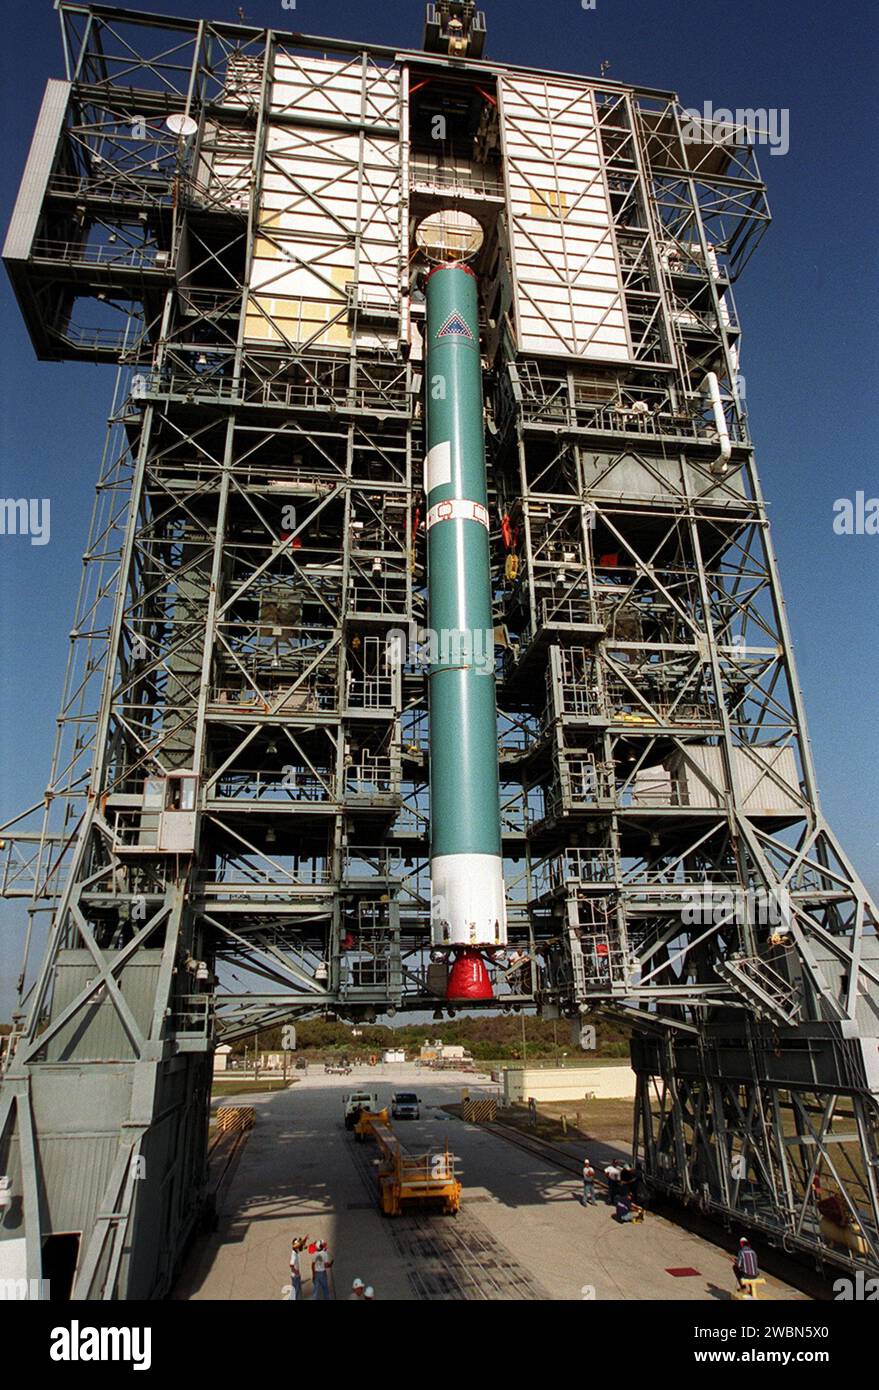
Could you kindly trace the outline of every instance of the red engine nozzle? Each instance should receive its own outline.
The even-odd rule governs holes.
[[[480,951],[472,948],[465,948],[458,952],[449,974],[446,993],[446,998],[450,1000],[489,1000],[493,998],[493,989],[485,962]]]

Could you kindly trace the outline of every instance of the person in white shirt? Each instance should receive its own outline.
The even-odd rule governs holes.
[[[349,1297],[349,1301],[363,1301],[365,1287],[363,1279],[355,1278],[352,1285],[352,1291]]]
[[[582,1205],[596,1204],[595,1191],[595,1171],[588,1157],[584,1157],[582,1176],[583,1186]]]
[[[315,1247],[312,1264],[312,1276],[313,1284],[312,1299],[330,1299],[328,1272],[333,1262],[329,1255],[327,1241],[318,1240]]]
[[[616,1162],[613,1162],[606,1166],[604,1170],[608,1185],[608,1203],[615,1206],[620,1190],[620,1186],[622,1174],[621,1169]]]
[[[301,1264],[300,1255],[308,1240],[307,1237],[296,1237],[292,1240],[289,1260],[291,1280],[291,1288],[290,1301],[300,1300],[302,1295],[301,1272]]]

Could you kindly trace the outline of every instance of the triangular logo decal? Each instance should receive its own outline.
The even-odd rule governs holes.
[[[455,336],[464,337],[472,340],[473,334],[467,324],[459,313],[455,310],[446,320],[437,333],[437,338],[445,336]]]

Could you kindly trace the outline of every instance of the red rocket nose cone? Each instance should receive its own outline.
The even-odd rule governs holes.
[[[486,966],[480,951],[472,949],[464,949],[457,955],[449,975],[446,994],[447,999],[489,1000],[493,998],[493,990]]]

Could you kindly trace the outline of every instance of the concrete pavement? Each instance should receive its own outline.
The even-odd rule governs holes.
[[[354,1277],[374,1285],[379,1299],[462,1298],[546,1298],[568,1300],[729,1299],[732,1282],[729,1253],[651,1213],[642,1226],[618,1225],[607,1206],[581,1207],[578,1180],[483,1129],[448,1116],[439,1107],[459,1099],[461,1087],[496,1089],[465,1074],[437,1073],[405,1064],[356,1069],[350,1077],[327,1076],[316,1067],[285,1091],[242,1098],[257,1109],[257,1120],[227,1193],[217,1232],[199,1242],[182,1274],[174,1297],[200,1299],[280,1299],[286,1275],[291,1236],[306,1233],[329,1242],[337,1298],[347,1298]],[[416,1153],[449,1142],[456,1155],[465,1196],[460,1217],[385,1218],[376,1208],[371,1171],[373,1151],[357,1145],[343,1127],[342,1095],[360,1085],[378,1092],[382,1103],[396,1089],[416,1090],[423,1100],[421,1121],[400,1123],[396,1129],[407,1148]],[[767,1278],[765,1298],[800,1299],[805,1296],[775,1278]],[[592,1144],[588,1149],[596,1168],[608,1149]],[[668,1273],[669,1269],[695,1271],[682,1277]]]

